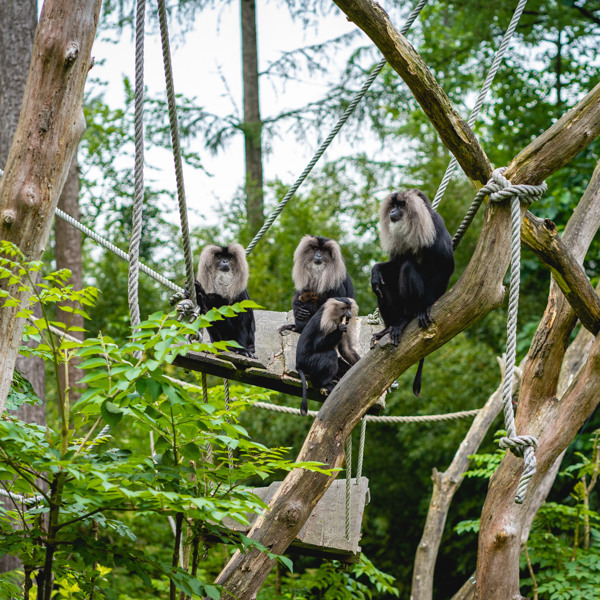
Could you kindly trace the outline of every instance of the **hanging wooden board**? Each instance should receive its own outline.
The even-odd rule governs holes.
[[[191,352],[184,356],[177,357],[173,364],[185,369],[197,371],[299,397],[302,397],[302,385],[295,368],[295,350],[299,334],[285,331],[283,336],[278,331],[280,326],[293,320],[292,312],[287,313],[268,311],[254,311],[256,326],[256,350],[257,360],[232,353],[215,354]],[[372,335],[383,326],[366,324],[366,317],[360,317],[359,322],[359,344],[361,357],[368,351]],[[323,403],[328,396],[309,384],[307,391],[308,398]],[[386,405],[382,396],[369,410],[369,414],[380,414]]]
[[[317,504],[308,519],[288,550],[289,552],[321,557],[351,563],[358,562],[360,554],[361,525],[365,506],[369,501],[368,478],[362,477],[358,481],[352,478],[350,488],[350,526],[348,539],[346,535],[346,479],[336,479],[331,485]],[[265,488],[256,488],[251,490],[266,503],[270,501],[282,482],[275,482]],[[246,534],[250,529],[231,519],[224,519],[223,526]],[[252,526],[258,515],[248,515]]]

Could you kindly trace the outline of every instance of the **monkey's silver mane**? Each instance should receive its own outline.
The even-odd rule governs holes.
[[[346,303],[342,302],[335,298],[330,298],[325,302],[320,324],[320,328],[323,334],[327,335],[335,330],[338,326],[346,310]],[[348,323],[348,330],[346,334],[349,338],[353,340],[357,338],[358,330],[358,306],[354,299],[349,298],[350,304],[351,317]]]
[[[318,269],[313,265],[310,248],[311,244],[317,244],[316,236],[305,235],[299,243],[294,253],[292,276],[296,291],[310,290],[320,294],[332,289],[338,288],[344,281],[346,277],[346,269],[339,245],[333,240],[328,240],[323,247],[329,249],[333,259],[323,264],[323,268]]]
[[[231,302],[241,294],[247,287],[249,271],[244,249],[241,245],[233,243],[225,247],[234,260],[230,261],[231,272],[222,272],[217,269],[215,263],[216,255],[224,250],[222,246],[210,245],[204,247],[200,255],[197,273],[197,279],[206,293],[215,293],[220,295]]]
[[[394,194],[390,194],[383,200],[380,210],[380,238],[382,249],[390,254],[398,254],[415,253],[423,248],[431,246],[434,242],[436,236],[435,225],[429,207],[425,204],[429,201],[424,199],[416,189],[398,192],[398,198],[405,201],[404,217],[395,223],[390,222],[389,216],[392,206]]]

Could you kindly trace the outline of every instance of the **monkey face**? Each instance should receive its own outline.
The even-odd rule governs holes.
[[[201,253],[198,268],[197,279],[207,293],[218,293],[227,298],[232,298],[238,295],[246,288],[248,279],[248,268],[243,247],[238,244],[231,244],[227,246],[211,245],[206,246]]]

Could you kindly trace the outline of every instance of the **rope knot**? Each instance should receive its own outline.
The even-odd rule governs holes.
[[[491,178],[486,185],[479,191],[489,194],[490,201],[498,202],[508,200],[514,197],[518,197],[523,203],[530,204],[538,199],[547,191],[547,185],[545,181],[538,185],[519,184],[514,185],[502,174],[506,171],[506,167],[501,167],[494,170]]]
[[[523,458],[526,448],[531,447],[535,452],[538,447],[538,443],[535,437],[527,435],[521,435],[523,436],[508,437],[504,437],[499,440],[499,445],[501,448],[510,450],[515,456]]]

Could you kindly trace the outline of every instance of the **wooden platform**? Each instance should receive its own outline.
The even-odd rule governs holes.
[[[364,507],[369,501],[368,478],[362,477],[358,480],[352,478],[350,489],[351,508],[350,513],[350,535],[346,540],[346,479],[336,479],[331,485],[317,504],[300,532],[289,548],[287,552],[321,557],[351,563],[358,562],[361,550],[359,545]],[[265,488],[256,488],[252,491],[267,504],[282,483],[276,482]],[[247,533],[250,529],[231,519],[224,519],[223,524],[233,530]],[[248,515],[252,524],[258,515]]]
[[[290,321],[292,314],[269,311],[254,311],[256,324],[256,348],[257,360],[232,353],[214,354],[192,352],[176,358],[173,364],[182,368],[201,372],[299,397],[302,397],[302,384],[295,370],[295,349],[299,335],[288,331],[283,336],[277,331],[281,325]],[[360,352],[363,356],[369,349],[370,340],[374,332],[379,330],[381,326],[376,327],[366,324],[363,318],[359,318],[359,333]],[[309,384],[307,391],[308,398],[322,403],[328,397]],[[369,414],[380,414],[386,406],[383,397],[368,410]]]

